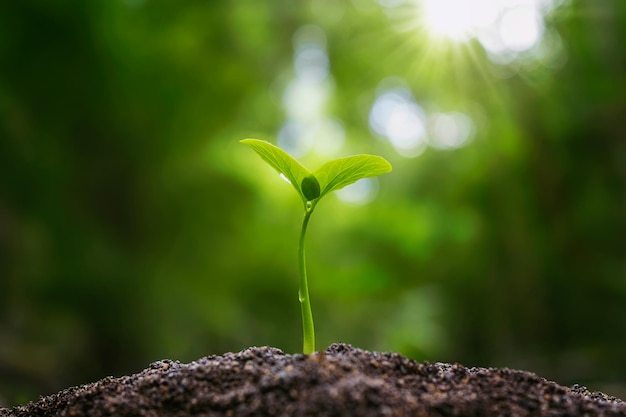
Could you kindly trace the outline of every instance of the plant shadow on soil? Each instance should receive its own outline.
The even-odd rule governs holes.
[[[328,349],[309,355],[286,355],[279,349],[268,347],[251,347],[240,352],[206,357],[187,364],[166,360],[156,362],[137,374],[115,378],[107,377],[97,382],[67,389],[22,406],[0,409],[0,417],[99,416],[169,416],[173,417],[196,416],[540,416],[626,416],[626,402],[600,393],[592,393],[580,386],[564,387],[529,372],[498,368],[467,368],[458,364],[416,362],[399,354],[364,351],[345,344],[333,344]]]

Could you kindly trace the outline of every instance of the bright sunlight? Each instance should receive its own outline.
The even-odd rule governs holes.
[[[432,36],[455,42],[464,42],[474,38],[478,40],[488,53],[492,60],[499,63],[505,63],[515,59],[521,54],[532,55],[541,43],[544,33],[544,17],[561,4],[563,0],[414,0],[419,10],[418,18],[419,24]]]
[[[469,2],[465,0],[423,0],[422,5],[422,15],[426,28],[431,32],[436,35],[442,36],[457,41],[464,41],[475,35],[476,29],[481,27],[485,27],[493,23],[497,16],[497,6],[493,0],[482,0]]]
[[[485,27],[493,23],[497,16],[497,1],[493,0],[482,0],[469,2],[465,0],[423,0],[422,5],[422,15],[426,28],[431,32],[436,35],[445,37],[455,41],[464,41],[474,36],[477,28],[481,27]]]

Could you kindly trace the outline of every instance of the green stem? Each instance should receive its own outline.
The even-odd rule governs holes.
[[[313,202],[307,202],[305,206],[305,213],[302,226],[299,243],[299,259],[300,277],[299,300],[301,304],[301,308],[303,329],[303,354],[312,354],[315,350],[315,341],[314,326],[310,302],[306,270],[305,252],[304,245],[306,232],[309,220],[315,206]]]

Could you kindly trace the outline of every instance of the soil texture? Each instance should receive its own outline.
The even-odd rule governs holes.
[[[187,364],[166,360],[156,362],[137,374],[115,378],[107,377],[97,382],[71,388],[12,409],[0,408],[0,417],[73,416],[166,417],[211,416],[473,416],[626,416],[626,402],[600,393],[592,393],[580,386],[564,387],[529,372],[498,368],[469,368],[456,364],[416,362],[396,353],[367,352],[344,344],[333,344],[328,349],[309,355],[287,355],[278,349],[267,347],[252,347],[240,352],[206,357]]]

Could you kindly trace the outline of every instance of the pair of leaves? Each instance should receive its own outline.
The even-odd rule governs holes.
[[[372,177],[390,172],[392,168],[390,163],[380,156],[369,155],[363,154],[332,160],[324,164],[313,173],[308,170],[286,152],[280,148],[265,141],[254,139],[245,139],[240,141],[254,150],[257,154],[290,182],[305,202],[312,201],[320,198],[331,191],[340,189],[363,178]]]

